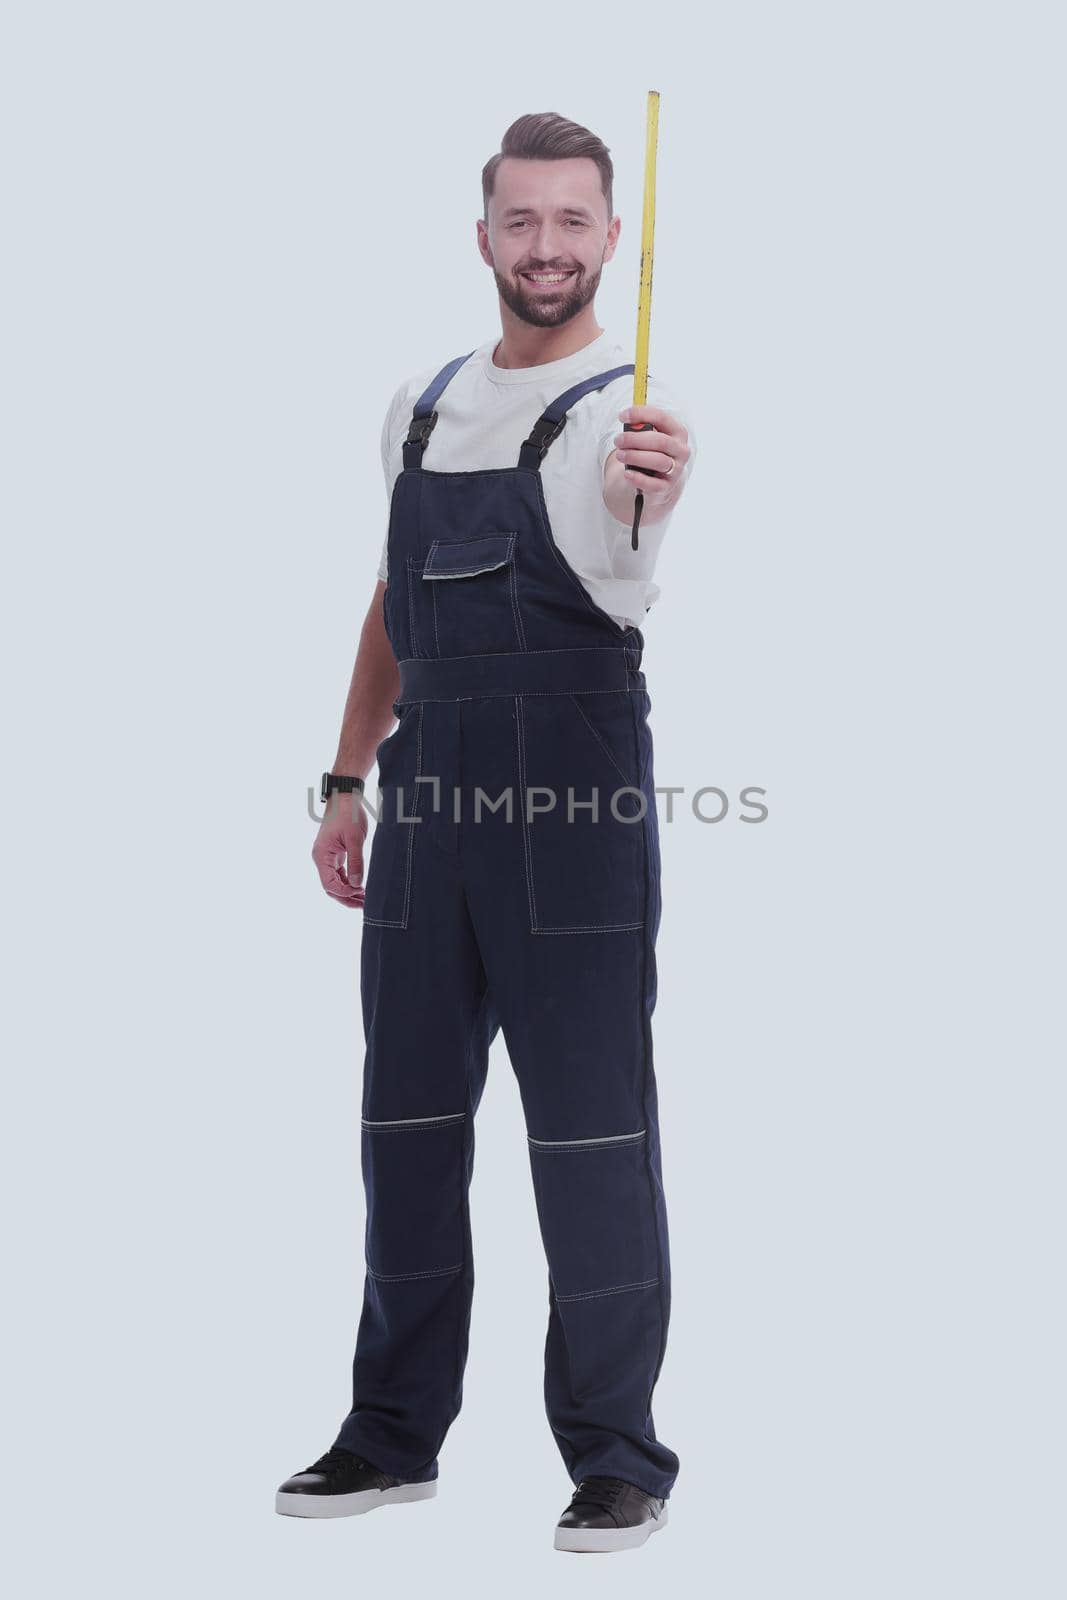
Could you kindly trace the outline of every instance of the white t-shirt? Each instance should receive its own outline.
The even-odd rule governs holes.
[[[638,552],[631,550],[630,524],[615,520],[603,502],[603,469],[623,425],[617,413],[633,403],[633,375],[627,373],[572,405],[565,428],[550,446],[540,468],[550,524],[555,541],[597,605],[622,626],[643,625],[646,612],[661,592],[652,580],[658,553],[673,513],[656,523],[640,526]],[[633,361],[633,351],[625,349],[605,331],[581,350],[559,360],[524,368],[501,369],[491,360],[500,335],[481,345],[453,376],[437,403],[438,419],[423,457],[426,467],[448,472],[518,466],[520,446],[547,405],[579,380]],[[403,466],[402,448],[416,401],[449,357],[412,374],[393,395],[380,438],[388,497]],[[686,426],[690,453],[684,476],[691,474],[697,450],[693,426],[688,412],[650,371],[647,384],[647,403],[667,410]],[[377,576],[387,579],[388,534],[383,547]]]

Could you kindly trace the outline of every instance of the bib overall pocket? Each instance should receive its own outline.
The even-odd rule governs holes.
[[[522,827],[531,932],[547,934],[625,931],[643,927],[646,902],[647,831],[651,806],[638,781],[634,716],[628,691],[515,697],[519,781],[516,805]]]
[[[434,540],[423,564],[418,558],[408,558],[408,594],[413,653],[422,659],[524,651],[526,647],[518,599],[514,552],[516,533],[508,531],[496,531],[473,537],[451,541]]]

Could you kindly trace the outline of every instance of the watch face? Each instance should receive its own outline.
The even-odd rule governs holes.
[[[325,803],[329,796],[329,782],[330,774],[326,771],[322,776],[320,791],[320,800]]]

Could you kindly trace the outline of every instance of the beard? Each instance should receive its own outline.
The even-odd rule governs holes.
[[[521,276],[507,277],[494,268],[494,275],[501,299],[518,318],[529,325],[539,327],[560,326],[575,318],[593,299],[599,287],[602,266],[590,277],[581,269],[576,269],[576,275],[560,286],[559,290],[551,293],[530,288]]]

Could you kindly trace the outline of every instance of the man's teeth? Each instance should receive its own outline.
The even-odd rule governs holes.
[[[555,283],[564,281],[568,277],[574,274],[570,272],[546,274],[525,273],[522,275],[538,283]]]

